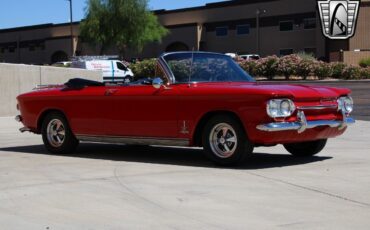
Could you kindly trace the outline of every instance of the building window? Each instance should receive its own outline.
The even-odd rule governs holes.
[[[283,56],[293,54],[293,49],[280,49],[280,50],[279,54],[280,52],[280,56]]]
[[[250,26],[248,25],[237,25],[236,30],[237,35],[246,35],[250,33]]]
[[[316,48],[304,48],[304,52],[308,54],[313,54],[311,55],[316,56]]]
[[[280,22],[280,31],[292,31],[293,29],[293,21],[283,21],[285,22]]]
[[[9,53],[14,53],[15,51],[15,47],[9,47],[8,50],[9,48]]]
[[[315,29],[316,27],[316,19],[314,18],[310,18],[308,19],[304,19],[304,29]]]
[[[228,34],[228,27],[217,27],[216,30],[216,36],[227,36]]]
[[[35,46],[34,45],[30,45],[29,47],[29,51],[35,51]]]
[[[5,52],[5,48],[3,47],[1,48],[0,49],[0,53],[4,53]]]

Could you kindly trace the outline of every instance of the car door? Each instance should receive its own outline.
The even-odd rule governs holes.
[[[107,135],[112,136],[137,137],[155,137],[172,138],[177,137],[177,98],[178,91],[176,86],[172,87],[156,89],[151,85],[131,85],[129,86],[111,86],[106,88],[107,106],[109,108],[106,112],[105,110],[106,116],[105,126]]]
[[[64,92],[69,95],[63,98],[63,107],[66,114],[69,120],[72,130],[75,135],[99,135],[106,135],[106,130],[104,125],[106,118],[105,119],[106,114],[108,98],[105,96],[106,88],[105,86],[101,86],[97,87],[85,87],[84,89],[76,90],[71,90]]]

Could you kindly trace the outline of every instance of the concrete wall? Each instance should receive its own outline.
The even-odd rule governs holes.
[[[358,52],[354,51],[344,51],[343,54],[343,62],[351,65],[355,65],[358,66],[360,61],[365,58],[370,58],[370,51],[362,51]]]
[[[37,66],[14,64],[6,64],[0,63],[0,116],[13,116],[17,114],[16,105],[16,97],[20,94],[30,91],[38,85],[47,84],[62,84],[69,80],[68,79],[77,77],[102,81],[102,73],[99,71],[90,71],[79,69],[52,67]]]

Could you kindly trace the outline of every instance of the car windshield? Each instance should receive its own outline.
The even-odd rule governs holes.
[[[202,82],[251,82],[255,80],[249,75],[236,63],[229,57],[225,55],[209,53],[185,52],[183,53],[174,53],[165,55],[164,59],[173,74],[175,78],[175,83]]]

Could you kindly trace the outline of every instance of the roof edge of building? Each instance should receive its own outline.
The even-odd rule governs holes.
[[[41,24],[35,25],[25,26],[10,28],[0,29],[0,33],[10,32],[14,32],[28,30],[41,29],[55,27],[65,26],[69,26],[71,23],[68,22],[69,23],[55,23],[57,24],[51,23]],[[72,22],[73,25],[79,25],[81,21],[74,21],[76,22]]]
[[[191,11],[200,10],[211,9],[218,8],[235,6],[253,4],[261,3],[266,2],[279,1],[277,0],[232,0],[230,1],[223,1],[211,3],[208,3],[202,6],[200,6],[184,8],[169,10],[162,9],[156,10],[153,11],[153,13],[158,15],[165,14],[175,13]]]

